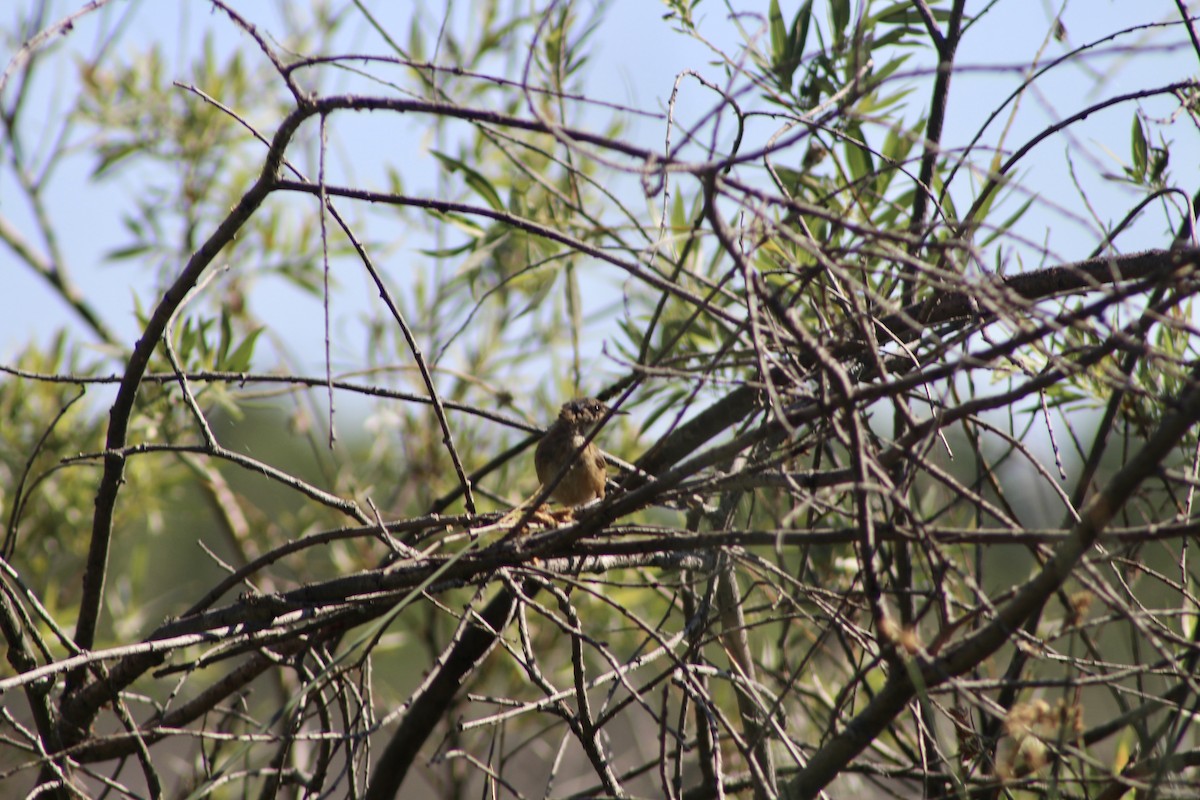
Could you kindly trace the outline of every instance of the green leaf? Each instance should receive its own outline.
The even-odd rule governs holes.
[[[771,0],[768,12],[772,62],[777,65],[783,62],[786,56],[788,44],[787,39],[787,30],[777,0]]]
[[[433,155],[452,173],[457,172],[461,173],[467,186],[474,190],[493,210],[504,211],[506,207],[492,183],[480,173],[463,162],[440,152],[433,151]]]
[[[464,215],[451,212],[444,212],[434,209],[426,209],[426,212],[440,220],[448,222],[466,233],[473,238],[483,238],[487,233],[486,229],[477,224],[474,220]]]
[[[886,62],[872,73],[872,78],[876,84],[881,84],[904,64],[909,60],[910,56],[905,54]],[[877,39],[874,46],[878,48],[880,43]]]
[[[872,155],[865,142],[861,127],[855,123],[847,126],[847,136],[844,147],[846,160],[852,179],[857,183],[863,183],[865,178],[872,175],[875,171]]]
[[[222,307],[220,319],[220,337],[215,362],[216,365],[223,364],[226,360],[233,338],[233,332],[232,317],[227,307]]]
[[[425,37],[420,26],[420,21],[421,15],[414,13],[411,17],[409,32],[407,52],[407,57],[417,64],[426,60],[424,43]]]
[[[911,128],[903,128],[896,126],[890,128],[886,136],[881,152],[887,158],[899,164],[905,162],[915,144],[921,140],[926,120],[922,118],[918,118]]]
[[[784,29],[782,16],[779,11],[777,2],[772,0],[771,32],[772,36],[772,66],[781,87],[787,90],[791,89],[794,73],[802,61],[808,32],[811,20],[812,0],[802,3],[792,21],[790,29]]]
[[[1157,185],[1161,185],[1164,181],[1166,171],[1169,161],[1169,151],[1164,148],[1154,147],[1150,149],[1149,168],[1149,177],[1152,184]]]
[[[897,167],[903,164],[918,137],[916,133],[896,127],[892,127],[887,131],[880,153],[887,162],[887,166],[881,167],[875,182],[875,191],[882,196],[898,173]]]
[[[846,29],[849,25],[851,14],[850,4],[849,0],[831,0],[830,9],[831,25],[835,47],[840,50],[845,40]]]
[[[872,15],[873,19],[882,24],[906,24],[910,22],[919,22],[919,14],[913,8],[911,0],[903,0],[878,11]]]
[[[226,371],[235,372],[246,372],[250,366],[256,341],[264,328],[260,326],[249,333],[227,358],[217,367]]]
[[[210,346],[208,342],[207,333],[213,321],[212,319],[200,319],[186,318],[180,332],[180,339],[177,351],[182,365],[190,365],[193,353],[197,354],[198,359],[205,361],[210,351]]]
[[[987,236],[982,241],[981,246],[986,246],[1001,236],[1013,226],[1028,210],[1034,201],[1035,197],[1030,197],[1011,215],[1005,220]]]
[[[144,254],[150,251],[151,246],[144,243],[136,244],[110,250],[104,253],[103,258],[108,261],[112,261],[127,260]]]
[[[1133,118],[1131,141],[1132,167],[1130,171],[1130,177],[1139,182],[1144,181],[1147,171],[1147,155],[1148,147],[1144,129],[1139,116],[1135,111]]]
[[[790,45],[797,60],[802,57],[811,21],[813,0],[806,0],[799,8],[793,20],[790,37]]]
[[[138,140],[130,140],[123,142],[118,142],[102,145],[96,149],[100,155],[100,159],[93,169],[90,178],[102,178],[111,170],[121,162],[130,157],[139,154],[146,149],[146,143]]]
[[[417,252],[429,257],[439,259],[455,257],[475,248],[478,243],[474,238],[464,244],[442,248],[429,248],[431,249],[418,248]]]

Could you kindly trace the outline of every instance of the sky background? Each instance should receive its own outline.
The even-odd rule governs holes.
[[[995,107],[1023,79],[1024,67],[1131,25],[1176,20],[1175,3],[1081,0],[1054,5],[1035,0],[1008,0],[969,33],[959,52],[944,142],[950,147],[967,143]],[[1139,193],[1099,177],[1128,163],[1132,106],[1098,114],[1038,147],[1017,177],[1025,190],[1043,199],[1020,227],[1021,236],[1067,261],[1086,257],[1099,240],[1098,228],[1072,185],[1071,162],[1101,221],[1114,222],[1106,209],[1127,210]],[[29,119],[46,121],[47,132],[78,89],[75,62],[63,52],[91,53],[121,15],[130,14],[132,22],[110,46],[124,57],[158,41],[170,55],[161,80],[190,82],[190,66],[208,41],[220,53],[240,51],[249,59],[261,58],[252,42],[202,0],[156,2],[117,0],[98,13],[86,15],[44,63],[26,113]],[[144,308],[154,304],[147,275],[125,262],[113,264],[104,256],[129,242],[120,219],[140,185],[136,168],[99,183],[89,180],[93,159],[83,153],[64,162],[54,177],[48,205],[63,234],[62,247],[74,279],[130,346],[139,334],[132,311],[137,293]],[[664,3],[616,0],[592,40],[587,96],[661,113],[679,73],[691,68],[722,84],[712,51],[663,23]],[[1007,111],[987,129],[983,140],[995,140],[1006,127],[1009,150],[1049,124],[1103,98],[1196,74],[1196,59],[1179,28],[1132,33],[1115,41],[1105,56],[1086,59],[1042,78],[1010,121]],[[330,181],[383,190],[388,167],[402,173],[406,190],[415,195],[431,188],[434,173],[427,132],[392,116],[343,114],[334,118],[329,171]],[[76,316],[44,283],[0,244],[0,358],[8,362],[27,340],[48,341],[59,328],[84,331]],[[279,330],[312,371],[320,372],[322,331],[312,315],[321,313],[319,302],[278,281],[278,285],[251,298],[256,312]],[[360,276],[351,276],[335,308],[334,368],[353,369],[363,347],[360,316],[375,294]],[[741,39],[729,12],[736,7],[740,25],[750,33],[762,30],[767,2],[720,3],[710,0],[697,7],[701,31],[715,47],[736,55]],[[427,30],[447,13],[450,25],[469,25],[475,8],[471,2],[366,3],[385,28],[404,41],[415,9]],[[1192,122],[1182,116],[1166,129],[1178,129],[1171,168],[1181,186],[1196,187],[1200,173]],[[367,23],[356,20],[342,29],[335,52],[392,53]],[[0,172],[0,214],[31,230],[29,213],[6,170]],[[709,110],[714,97],[685,80],[679,101],[678,119],[696,119]],[[1160,214],[1121,240],[1123,251],[1166,245]],[[276,2],[233,3],[264,32],[281,30]],[[633,125],[626,137],[643,146],[662,148],[664,123],[648,118]],[[402,287],[403,269],[429,241],[412,240],[384,266],[390,277]],[[620,280],[599,280],[589,301],[598,307],[619,298]],[[613,113],[593,106],[580,117],[578,125],[602,131]],[[1155,99],[1140,106],[1150,117],[1165,119],[1174,112],[1173,103]],[[373,87],[349,77],[326,86],[327,91],[371,92]],[[1066,33],[1063,42],[1046,37],[1055,13],[1061,11]],[[635,180],[622,187],[637,209],[646,206]],[[77,2],[58,2],[49,16],[54,20],[81,7]],[[909,96],[910,118],[924,111],[927,97]],[[0,24],[10,25],[25,0],[0,13]],[[780,6],[789,21],[798,3],[784,1]],[[312,177],[316,165],[293,153]],[[974,181],[965,181],[956,191],[965,199]],[[501,75],[515,66],[496,64],[494,72]],[[915,71],[929,67],[915,60],[907,66]],[[968,2],[968,13],[985,4]]]

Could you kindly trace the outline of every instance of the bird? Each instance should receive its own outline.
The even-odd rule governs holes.
[[[609,413],[624,413],[614,411],[597,399],[586,397],[571,400],[563,404],[556,420],[546,431],[535,450],[534,463],[538,478],[544,487],[551,487],[550,499],[568,508],[580,506],[605,496],[607,470],[604,457],[594,441],[586,441],[596,427]],[[565,473],[558,482],[553,483],[565,469]]]

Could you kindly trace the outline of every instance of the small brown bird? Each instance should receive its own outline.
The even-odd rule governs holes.
[[[551,492],[551,499],[569,508],[582,505],[605,496],[606,468],[605,460],[594,441],[584,446],[584,442],[593,429],[611,410],[603,403],[592,398],[570,400],[562,406],[557,419],[546,432],[537,446],[534,458],[536,473],[543,486],[549,485],[570,461],[571,466]]]

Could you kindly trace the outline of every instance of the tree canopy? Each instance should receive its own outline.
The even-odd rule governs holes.
[[[8,11],[0,86],[0,247],[11,281],[0,365],[0,635],[0,782],[55,797],[729,797],[1185,797],[1200,791],[1195,728],[1200,622],[1191,552],[1200,469],[1196,203],[1200,201],[1200,32],[1185,2],[1114,6],[823,0],[393,4],[192,2],[174,4],[28,1]],[[563,401],[588,395],[616,410],[587,433],[609,464],[604,499],[572,510],[547,506],[531,457]]]

